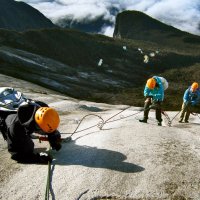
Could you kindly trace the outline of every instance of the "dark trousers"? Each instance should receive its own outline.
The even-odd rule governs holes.
[[[194,112],[195,113],[200,113],[200,104],[198,104],[194,106],[193,106],[189,104],[187,104],[183,102],[180,116],[180,121],[185,120],[183,121],[188,121],[189,119],[190,113]]]
[[[20,161],[30,159],[30,157],[32,157],[34,150],[34,144],[29,134],[28,135],[24,128],[19,122],[17,119],[17,114],[11,114],[6,118],[5,122],[7,129],[6,133],[7,135],[7,140],[8,150],[11,155],[11,158],[15,160]]]
[[[161,102],[155,102],[152,104],[150,100],[149,101],[145,101],[144,108],[144,119],[146,120],[148,119],[148,115],[151,108],[149,107],[152,106],[152,109],[155,109],[156,117],[156,119],[160,122],[162,122],[161,111]]]

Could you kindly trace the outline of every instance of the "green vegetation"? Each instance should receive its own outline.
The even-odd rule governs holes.
[[[182,102],[182,97],[185,89],[195,81],[199,82],[200,68],[200,37],[188,33],[182,32],[172,27],[161,24],[152,26],[159,29],[148,29],[148,38],[146,33],[142,32],[136,33],[141,36],[139,39],[132,34],[133,39],[119,38],[110,38],[105,36],[89,34],[73,30],[61,29],[50,29],[32,30],[20,33],[6,30],[0,30],[0,69],[2,73],[27,80],[76,98],[99,102],[104,102],[114,104],[125,104],[137,106],[143,106],[144,99],[143,95],[143,91],[146,80],[153,75],[157,75],[165,77],[169,82],[169,87],[165,94],[164,110],[179,110]],[[13,52],[17,53],[17,48],[26,52],[33,53],[65,64],[65,68],[54,66],[41,70],[16,58],[7,58],[7,54],[2,50],[5,46],[11,48]],[[157,51],[155,57],[150,57],[148,64],[143,62],[144,56]],[[99,59],[103,59],[103,66],[98,66]],[[143,20],[149,23],[149,19],[145,16]],[[123,46],[127,46],[127,50],[123,50]],[[143,54],[137,49],[142,48]],[[54,81],[57,85],[49,84]],[[160,23],[156,20],[155,24]],[[136,24],[138,27],[142,24]]]

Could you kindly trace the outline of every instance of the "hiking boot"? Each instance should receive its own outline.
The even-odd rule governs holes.
[[[158,122],[158,126],[162,126],[162,122]]]
[[[185,120],[185,123],[189,123],[189,121],[187,120]]]
[[[139,122],[147,123],[147,119],[140,119]]]
[[[35,153],[28,155],[25,156],[20,154],[15,154],[11,156],[11,159],[15,160],[19,163],[24,164],[48,164],[48,162],[52,162],[52,160],[53,160],[51,156],[47,155],[41,155],[37,153],[38,154],[33,154]]]
[[[180,118],[179,123],[182,123],[184,121],[181,119]]]

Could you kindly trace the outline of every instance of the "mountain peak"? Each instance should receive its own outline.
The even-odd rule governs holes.
[[[178,36],[186,34],[186,33],[179,30],[171,26],[165,24],[143,13],[139,11],[123,11],[117,15],[116,20],[115,28],[114,32],[113,37],[118,38],[123,38],[134,39],[145,40],[154,41],[158,39],[162,39],[164,37],[173,35],[174,36]]]
[[[23,2],[17,2],[13,0],[1,0],[0,15],[0,28],[13,30],[20,31],[24,31],[30,29],[50,28],[56,27],[51,21],[44,16],[44,15],[34,8]]]

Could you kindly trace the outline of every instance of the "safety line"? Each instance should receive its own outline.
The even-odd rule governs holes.
[[[71,135],[70,137],[77,133],[84,131],[97,126],[98,127],[100,128],[100,131],[106,123],[109,123],[121,120],[138,114],[145,111],[145,110],[149,110],[152,108],[143,109],[135,113],[124,117],[119,119],[111,120],[113,118],[123,112],[131,107],[131,106],[128,107],[122,110],[116,114],[104,121],[104,119],[100,116],[96,114],[89,114],[84,116],[80,121],[78,125],[74,131]],[[77,131],[81,124],[84,119],[89,116],[95,116],[102,120],[97,124],[81,130]],[[46,187],[45,200],[49,200],[49,194],[50,184],[51,162],[48,162],[48,169],[47,182]],[[170,118],[166,112],[166,111],[161,110],[161,113],[165,116],[168,121],[168,125],[171,126],[172,122],[178,115],[182,110],[180,111],[171,119]],[[198,114],[196,115],[200,118],[198,115]]]
[[[89,115],[85,115],[80,121],[77,127],[73,133],[72,133],[70,137],[74,134],[80,132],[84,131],[99,125],[99,123],[89,127],[81,130],[79,131],[76,130],[80,127],[80,125],[85,118],[89,116],[95,116],[101,119],[101,122],[104,123],[104,121],[102,117],[98,115],[94,114],[87,114]]]
[[[118,113],[109,118],[105,121],[105,123],[109,121],[111,119],[123,112],[131,107],[132,106],[128,106],[128,107],[124,109]]]
[[[143,109],[138,112],[124,117],[119,119],[111,120],[113,118],[123,112],[131,107],[131,106],[128,107],[122,110],[116,114],[104,121],[104,120],[101,116],[94,114],[89,114],[84,116],[80,121],[78,125],[74,131],[75,132],[71,133],[70,137],[76,133],[78,133],[92,128],[97,126],[98,127],[100,128],[100,131],[106,123],[109,123],[121,120],[122,119],[124,119],[138,114],[146,110],[148,110],[152,108]],[[81,130],[77,131],[81,124],[84,119],[89,116],[93,116],[92,115],[97,117],[101,119],[101,121],[97,124]],[[172,122],[175,118],[181,111],[176,114],[172,119],[171,121],[170,119],[166,112],[165,111],[161,111],[161,113],[165,116],[168,121],[168,125],[171,126]]]
[[[49,195],[50,187],[50,183],[51,169],[51,163],[52,162],[48,161],[48,169],[47,178],[46,187],[45,196],[45,200],[49,200]],[[50,146],[48,151],[50,154],[51,149],[50,148]]]

